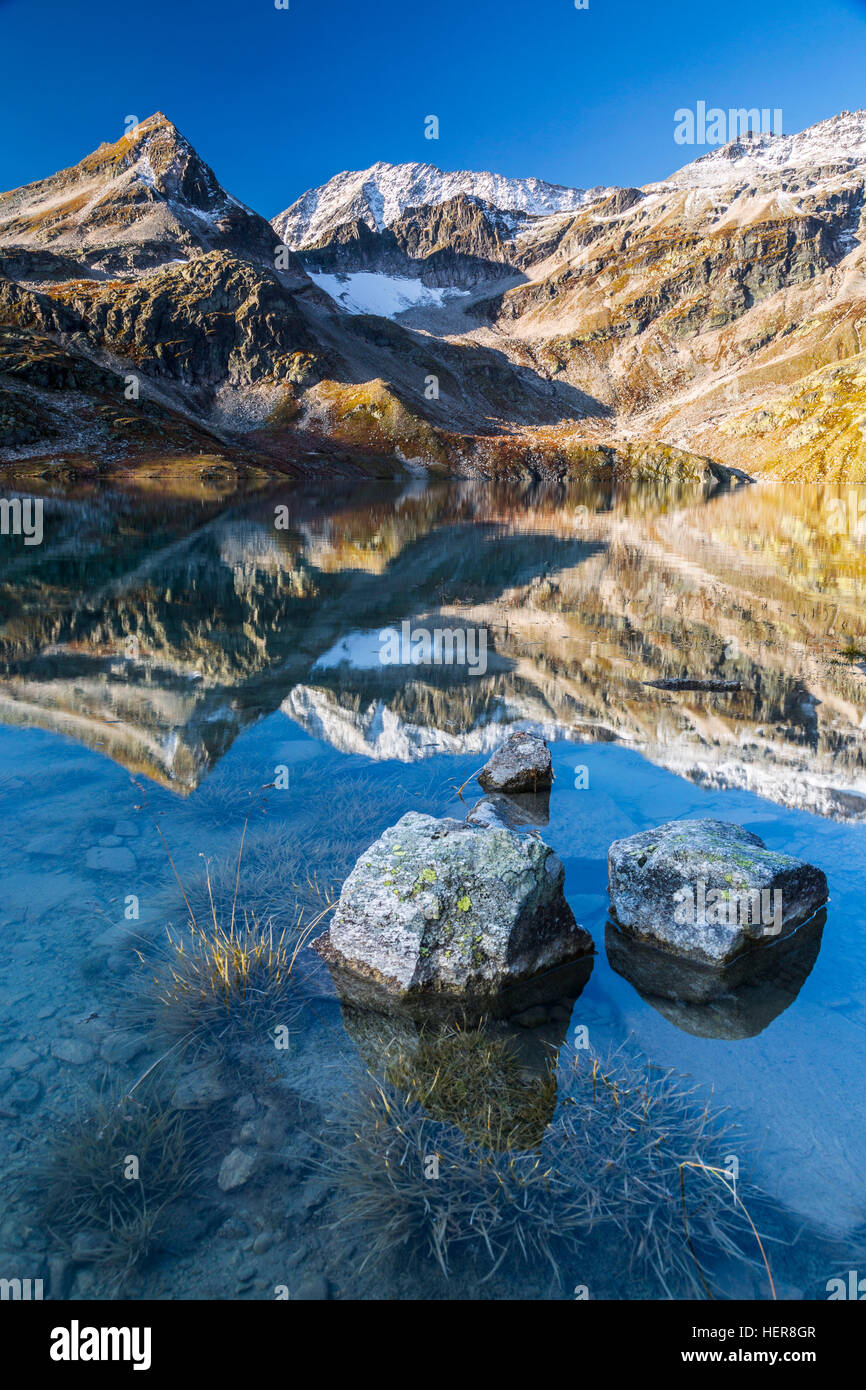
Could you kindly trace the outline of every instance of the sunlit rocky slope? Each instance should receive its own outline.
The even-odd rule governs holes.
[[[866,113],[843,113],[796,136],[746,136],[643,188],[576,189],[485,173],[443,173],[429,165],[379,165],[312,189],[271,223],[234,199],[171,122],[159,113],[68,169],[0,196],[0,461],[21,471],[45,461],[104,468],[164,455],[303,473],[318,466],[411,471],[423,466],[468,474],[561,476],[614,460],[626,470],[699,476],[710,466],[805,480],[858,480],[866,477],[866,370],[860,344],[866,306],[860,233],[866,174]]]

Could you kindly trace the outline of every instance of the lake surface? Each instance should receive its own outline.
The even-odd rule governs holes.
[[[601,1228],[551,1270],[508,1257],[495,1270],[457,1252],[447,1278],[423,1249],[403,1245],[365,1267],[369,1244],[360,1226],[340,1226],[333,1174],[314,1163],[317,1136],[340,1136],[367,1069],[387,1060],[381,1038],[338,993],[326,968],[308,948],[298,954],[288,1048],[254,1036],[229,1053],[179,1047],[141,1006],[155,968],[187,917],[178,879],[203,921],[208,913],[205,862],[220,915],[233,900],[288,932],[325,910],[358,856],[408,809],[463,817],[481,795],[473,776],[510,730],[535,729],[550,742],[556,779],[542,836],[565,861],[567,900],[597,946],[589,980],[534,1027],[511,1027],[559,1053],[560,1099],[567,1093],[568,1046],[582,1029],[600,1057],[616,1047],[686,1075],[738,1122],[743,1137],[707,1163],[743,1153],[742,1181],[760,1189],[771,1234],[768,1251],[779,1296],[825,1299],[827,1280],[856,1266],[864,1228],[866,1006],[862,893],[866,856],[866,490],[758,486],[714,496],[672,492],[652,480],[627,488],[602,477],[568,488],[417,481],[219,496],[69,487],[45,490],[43,544],[0,536],[0,924],[0,1190],[0,1277],[45,1278],[53,1296],[195,1298],[540,1298],[665,1296],[633,1268],[622,1241]],[[607,956],[607,848],[616,838],[692,815],[733,821],[826,871],[831,893],[824,929],[781,977],[703,1008],[654,997],[628,959]],[[52,1139],[72,1122],[100,1135],[99,1106],[135,1088],[175,1103],[197,1128],[197,1168],[174,1205],[169,1235],[123,1277],[87,1255],[87,1220],[78,1239],[50,1230],[43,1203]],[[381,664],[380,633],[403,627],[483,634],[484,662]],[[718,1262],[723,1296],[770,1297],[764,1269]],[[734,683],[725,693],[654,686],[680,678]],[[249,1158],[250,1174],[231,1187],[223,1164],[236,1151]]]

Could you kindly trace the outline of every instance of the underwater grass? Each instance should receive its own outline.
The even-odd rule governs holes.
[[[155,1096],[137,1097],[126,1095],[114,1100],[100,1099],[95,1108],[82,1111],[58,1125],[44,1156],[30,1174],[39,1183],[41,1220],[66,1252],[115,1276],[119,1284],[167,1236],[174,1204],[185,1195],[200,1168],[200,1132],[188,1116],[161,1103]],[[130,1176],[132,1157],[137,1161],[137,1176]]]
[[[733,1259],[765,1270],[770,1297],[775,1296],[766,1249],[749,1209],[764,1199],[752,1189],[747,1201],[724,1167],[733,1129],[722,1114],[698,1099],[697,1088],[673,1070],[661,1070],[619,1048],[605,1060],[593,1053],[560,1053],[560,1104],[534,1150],[502,1152],[486,1146],[454,1124],[433,1118],[419,1098],[430,1098],[429,1074],[401,1073],[402,1091],[392,1084],[393,1067],[385,1078],[369,1077],[365,1091],[329,1131],[320,1165],[331,1181],[336,1231],[362,1233],[365,1266],[401,1253],[427,1255],[447,1276],[461,1253],[488,1264],[488,1279],[505,1260],[547,1261],[557,1273],[599,1231],[611,1258],[619,1262],[619,1282],[647,1281],[665,1297],[714,1298],[719,1291],[710,1272],[719,1260]],[[458,1094],[457,1118],[462,1118],[463,1096]],[[429,1177],[432,1158],[438,1177]]]
[[[333,1138],[320,1142],[324,1155],[318,1164],[332,1182],[332,1200],[342,1208],[331,1227],[338,1232],[362,1230],[365,1253],[360,1270],[398,1253],[410,1262],[420,1254],[432,1258],[447,1278],[458,1250],[465,1249],[489,1265],[484,1278],[490,1278],[507,1256],[549,1260],[555,1270],[556,1209],[549,1197],[557,1179],[534,1153],[503,1154],[473,1146],[457,1128],[431,1119],[419,1102],[384,1082],[375,1082],[361,1099],[351,1118],[336,1126]]]
[[[384,1073],[389,1084],[406,1093],[434,1118],[457,1127],[469,1141],[496,1150],[534,1148],[551,1118],[556,1104],[557,1086],[554,1068],[548,1065],[540,1076],[526,1077],[526,1068],[507,1037],[494,1033],[484,1023],[471,1027],[454,1023],[441,1030],[422,1032],[417,1049],[410,1054],[400,1050]]]
[[[712,1279],[706,1271],[721,1256],[765,1265],[771,1296],[776,1296],[761,1239],[745,1205],[724,1164],[734,1142],[742,1154],[743,1146],[725,1112],[711,1109],[709,1097],[701,1101],[701,1088],[672,1068],[662,1069],[634,1056],[624,1045],[604,1059],[589,1051],[565,1050],[561,1057],[561,1102],[556,1121],[545,1138],[545,1151],[569,1183],[564,1219],[570,1229],[589,1233],[597,1228],[617,1233],[628,1256],[628,1269],[657,1283],[668,1297],[714,1297]],[[763,1195],[752,1190],[751,1200],[760,1206]]]

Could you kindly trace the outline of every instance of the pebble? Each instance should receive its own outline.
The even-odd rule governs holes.
[[[177,1109],[192,1109],[206,1107],[228,1097],[231,1089],[218,1063],[214,1062],[188,1071],[182,1074],[177,1083],[172,1099],[173,1106]]]
[[[59,1039],[52,1044],[51,1053],[57,1059],[72,1065],[81,1065],[91,1062],[94,1056],[94,1050],[89,1044],[73,1039]]]
[[[253,1254],[258,1255],[266,1254],[273,1244],[273,1238],[271,1234],[267,1232],[263,1232],[258,1235],[253,1243],[252,1250]]]
[[[4,1058],[3,1065],[16,1072],[24,1072],[37,1063],[40,1059],[38,1054],[26,1046],[21,1046]]]
[[[124,846],[111,848],[103,846],[89,849],[87,853],[85,862],[87,868],[120,873],[130,873],[136,870],[136,859],[130,850]]]
[[[232,1191],[246,1184],[253,1173],[257,1164],[257,1157],[256,1153],[239,1148],[234,1148],[226,1155],[221,1164],[218,1176],[218,1185],[221,1191],[226,1192]]]
[[[146,1045],[145,1039],[136,1034],[127,1032],[118,1032],[109,1035],[102,1043],[101,1056],[108,1063],[121,1063],[131,1061],[145,1049]]]
[[[85,1231],[76,1232],[72,1244],[71,1257],[73,1261],[82,1262],[88,1262],[102,1254],[105,1248],[105,1237],[98,1231]]]
[[[42,1094],[42,1088],[39,1082],[30,1077],[19,1076],[3,1094],[3,1105],[10,1108],[19,1113],[26,1112],[38,1103]]]
[[[297,1301],[327,1301],[330,1297],[330,1290],[327,1280],[321,1276],[314,1276],[306,1279],[299,1285],[293,1296]]]
[[[258,1105],[254,1096],[252,1093],[244,1093],[234,1102],[233,1109],[240,1120],[247,1120],[253,1117],[256,1113],[258,1109]]]

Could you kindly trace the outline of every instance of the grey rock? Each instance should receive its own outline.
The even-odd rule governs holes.
[[[133,872],[136,868],[136,858],[129,849],[123,846],[113,848],[103,847],[95,847],[88,850],[85,862],[87,868],[120,873]]]
[[[373,980],[394,994],[496,994],[504,987],[592,951],[591,938],[576,923],[563,895],[564,868],[558,856],[538,838],[495,827],[490,828],[409,812],[361,856],[345,883],[330,929],[313,944],[325,960]]]
[[[22,1045],[3,1058],[3,1066],[17,1072],[22,1072],[26,1071],[40,1060],[39,1055],[26,1045]]]
[[[104,1040],[101,1047],[101,1055],[104,1061],[112,1064],[130,1062],[144,1050],[147,1044],[145,1038],[140,1035],[130,1032],[116,1032],[108,1035]]]
[[[724,966],[756,945],[779,939],[812,916],[828,898],[827,879],[821,870],[793,857],[767,849],[756,835],[732,823],[704,819],[672,822],[611,844],[608,858],[611,917],[621,928],[639,940],[653,943],[679,956],[715,967]]]
[[[173,1106],[177,1109],[190,1109],[205,1108],[226,1098],[231,1092],[231,1087],[218,1063],[215,1062],[183,1072],[176,1085],[172,1099]]]
[[[235,1101],[232,1108],[235,1114],[242,1120],[247,1120],[256,1115],[259,1107],[254,1095],[250,1092],[246,1092],[239,1096]]]
[[[293,1296],[298,1301],[327,1301],[330,1297],[330,1287],[326,1279],[320,1276],[311,1276],[304,1280],[297,1288]]]
[[[549,824],[549,789],[538,793],[494,794],[480,799],[466,817],[468,823],[474,824],[515,829],[523,827],[540,827]]]
[[[56,1040],[52,1045],[51,1052],[55,1058],[71,1065],[83,1065],[92,1061],[94,1057],[94,1049],[87,1043],[74,1039],[65,1038]]]
[[[553,778],[551,754],[543,738],[524,732],[519,732],[510,736],[502,746],[494,753],[478,776],[479,785],[486,791],[509,793],[535,793],[551,787]]]
[[[3,1093],[3,1107],[10,1109],[18,1114],[26,1113],[38,1103],[42,1095],[42,1085],[35,1079],[28,1076],[19,1076]]]
[[[100,1231],[90,1230],[83,1230],[76,1233],[73,1239],[71,1250],[71,1258],[73,1262],[87,1263],[101,1258],[106,1252],[107,1244],[105,1236]]]
[[[257,1153],[239,1148],[233,1148],[225,1157],[220,1166],[218,1177],[218,1185],[221,1191],[226,1192],[235,1190],[247,1183],[255,1170],[257,1163]]]

